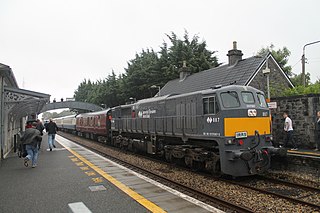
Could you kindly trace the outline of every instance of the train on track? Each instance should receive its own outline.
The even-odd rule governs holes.
[[[272,145],[271,123],[270,114],[263,92],[249,86],[228,85],[223,87],[219,86],[205,90],[184,94],[160,96],[142,100],[132,103],[115,107],[101,111],[53,119],[60,129],[91,139],[136,152],[140,152],[161,157],[170,162],[182,162],[187,166],[194,169],[206,170],[213,173],[235,176],[247,176],[262,173],[270,167],[270,160],[272,155],[286,155],[286,149],[276,148]]]

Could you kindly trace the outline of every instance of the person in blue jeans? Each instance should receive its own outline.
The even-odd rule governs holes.
[[[55,143],[55,134],[57,133],[58,129],[58,128],[55,122],[54,123],[52,119],[50,119],[48,124],[46,126],[46,132],[48,132],[48,142],[50,151],[52,151],[53,146],[55,148],[56,148]]]
[[[34,168],[37,166],[38,156],[38,146],[42,139],[39,129],[38,131],[36,128],[37,123],[36,122],[32,123],[32,126],[28,126],[28,127],[23,134],[21,138],[21,142],[26,146],[27,155],[24,160],[24,164],[27,168],[28,166],[28,161],[32,160],[32,168]]]

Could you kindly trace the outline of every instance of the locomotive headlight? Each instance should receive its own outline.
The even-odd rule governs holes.
[[[248,116],[251,117],[256,117],[257,116],[257,112],[256,109],[248,109]]]
[[[235,139],[227,139],[225,143],[228,145],[236,144],[235,143]]]

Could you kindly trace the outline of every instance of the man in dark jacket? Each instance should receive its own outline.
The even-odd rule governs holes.
[[[38,118],[37,120],[37,124],[36,129],[39,130],[41,137],[43,134],[44,126],[40,120]],[[39,151],[40,150],[41,144],[41,142],[39,142],[38,147]]]
[[[26,150],[28,154],[25,158],[24,160],[24,164],[27,168],[28,164],[28,160],[32,160],[32,168],[34,168],[37,166],[38,154],[38,143],[41,142],[42,138],[39,131],[36,128],[37,123],[33,122],[35,123],[32,123],[32,127],[26,129],[21,138],[21,142],[26,146]]]
[[[48,142],[50,151],[52,151],[52,147],[56,148],[55,143],[54,145],[55,139],[55,134],[57,133],[58,129],[58,128],[55,122],[52,121],[52,119],[50,119],[48,124],[46,126],[46,132],[48,132]]]

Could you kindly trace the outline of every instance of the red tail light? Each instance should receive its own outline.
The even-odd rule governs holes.
[[[243,145],[244,143],[244,142],[241,138],[239,141],[239,145]]]

